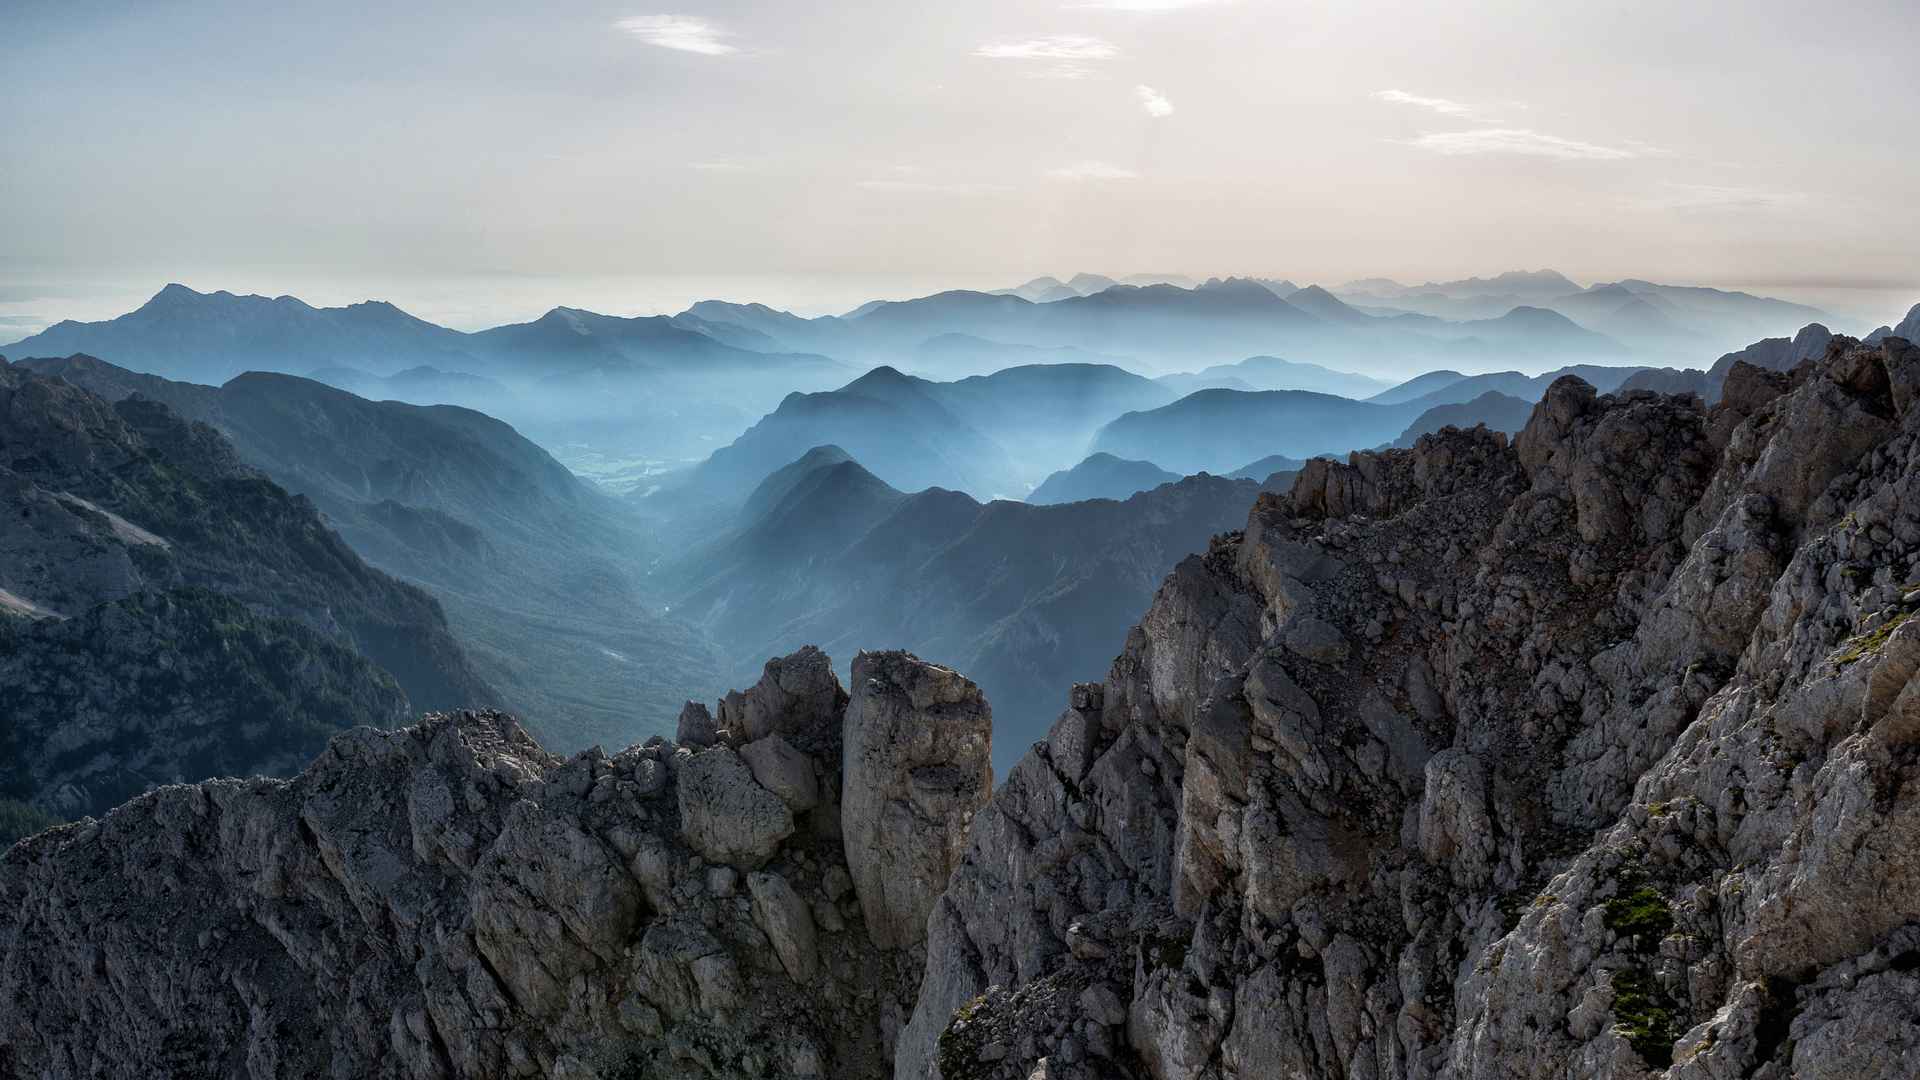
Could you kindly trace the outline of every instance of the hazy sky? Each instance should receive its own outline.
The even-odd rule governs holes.
[[[769,3],[342,4],[0,0],[0,269],[10,274],[223,275],[232,288],[263,267],[396,279],[467,274],[1029,275],[1080,270],[1274,274],[1330,282],[1369,273],[1416,279],[1551,265],[1585,281],[1631,275],[1796,289],[1834,283],[1901,289],[1920,282],[1919,3],[1886,2],[1412,3],[1157,0]]]

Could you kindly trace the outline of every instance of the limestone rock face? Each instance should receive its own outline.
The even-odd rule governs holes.
[[[978,687],[957,673],[901,652],[858,653],[852,667],[853,692],[845,720],[843,834],[849,870],[875,944],[886,948],[912,945],[924,940],[927,917],[965,847],[967,824],[991,793],[991,712]]]
[[[790,753],[826,763],[813,809],[796,809],[757,782],[747,760],[726,745],[696,748],[655,741],[609,757],[597,748],[564,760],[544,752],[511,718],[493,712],[437,715],[397,732],[360,728],[334,737],[318,760],[292,780],[225,780],[159,789],[109,813],[23,840],[0,859],[0,1075],[42,1077],[648,1077],[884,1077],[920,971],[914,962],[873,945],[837,839],[838,715],[759,713],[768,729],[792,731]],[[752,700],[803,705],[846,700],[827,666],[825,692],[811,699],[760,686]]]
[[[1920,486],[1920,349],[1889,333],[1867,347],[1813,327],[1760,366],[1729,357],[1718,404],[1635,389],[1602,396],[1574,378],[1554,384],[1517,438],[1445,429],[1401,450],[1307,463],[1289,495],[1261,497],[1245,527],[1174,571],[1100,688],[1075,687],[1067,711],[974,819],[966,852],[932,914],[921,993],[895,1053],[897,1078],[1239,1078],[1906,1077],[1920,1041],[1920,797],[1914,796],[1920,726]]]

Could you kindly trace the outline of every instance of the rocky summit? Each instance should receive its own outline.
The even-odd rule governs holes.
[[[1920,473],[1920,348],[1885,334],[1868,346],[1842,336],[1786,372],[1732,362],[1717,401],[1558,379],[1517,434],[1446,428],[1402,448],[1306,462],[1288,494],[1261,494],[1241,528],[1177,565],[1101,683],[1073,686],[1058,720],[990,795],[988,702],[963,675],[901,653],[861,653],[844,688],[817,649],[771,661],[757,686],[682,712],[676,741],[555,758],[499,713],[445,713],[399,731],[351,730],[296,778],[175,785],[16,844],[0,864],[0,1070],[15,1076],[802,1077],[998,1080],[1344,1078],[1896,1078],[1920,1075],[1920,795]]]

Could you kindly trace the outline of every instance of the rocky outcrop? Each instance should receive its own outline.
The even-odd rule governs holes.
[[[842,818],[849,869],[874,942],[887,948],[914,945],[925,939],[927,918],[965,846],[966,829],[975,811],[991,792],[991,712],[977,686],[953,671],[919,661],[906,653],[860,653],[851,668],[856,694],[846,714],[844,753],[845,799]]]
[[[898,652],[858,658],[863,679],[849,699],[822,653],[811,649],[771,662],[759,685],[724,702],[708,746],[678,746],[657,739],[610,757],[596,748],[564,760],[543,750],[507,715],[485,712],[446,713],[394,732],[362,728],[335,737],[317,761],[293,780],[224,780],[152,791],[105,816],[46,832],[16,845],[0,863],[0,1073],[38,1076],[885,1077],[921,968],[919,950],[899,948],[908,906],[945,883],[909,877],[917,891],[858,894],[843,834],[867,836],[867,820],[850,809],[868,764],[844,788],[839,755],[843,724],[863,747],[877,734],[902,750],[876,775],[888,795],[913,799],[911,820],[888,819],[903,853],[947,853],[986,794],[987,715],[977,689],[954,673]]]
[[[1723,380],[1734,363],[1742,362],[1770,370],[1788,371],[1807,361],[1815,360],[1824,355],[1835,336],[1828,328],[1819,323],[1810,323],[1803,327],[1791,338],[1766,338],[1736,352],[1725,354],[1707,371],[1710,379]]]
[[[895,1076],[915,1078],[1545,1077],[1909,1076],[1920,1027],[1920,979],[1914,979],[1920,839],[1913,788],[1920,680],[1920,415],[1906,389],[1920,380],[1920,349],[1889,336],[1868,348],[1843,338],[1787,374],[1731,363],[1718,406],[1636,390],[1603,397],[1572,378],[1555,383],[1518,437],[1444,430],[1404,450],[1309,464],[1287,498],[1262,497],[1246,527],[1175,570],[1103,685],[1076,688],[1070,707],[973,822],[968,851],[934,913],[918,1009],[898,1047]]]

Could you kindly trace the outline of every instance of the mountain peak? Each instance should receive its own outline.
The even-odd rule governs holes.
[[[1065,283],[1066,287],[1084,295],[1101,291],[1116,285],[1116,280],[1108,276],[1083,272],[1076,274]]]
[[[851,454],[836,444],[823,444],[810,449],[792,464],[807,468],[817,468],[855,460]]]
[[[167,284],[157,292],[138,310],[147,312],[179,307],[204,299],[208,296],[180,283],[175,282]]]

